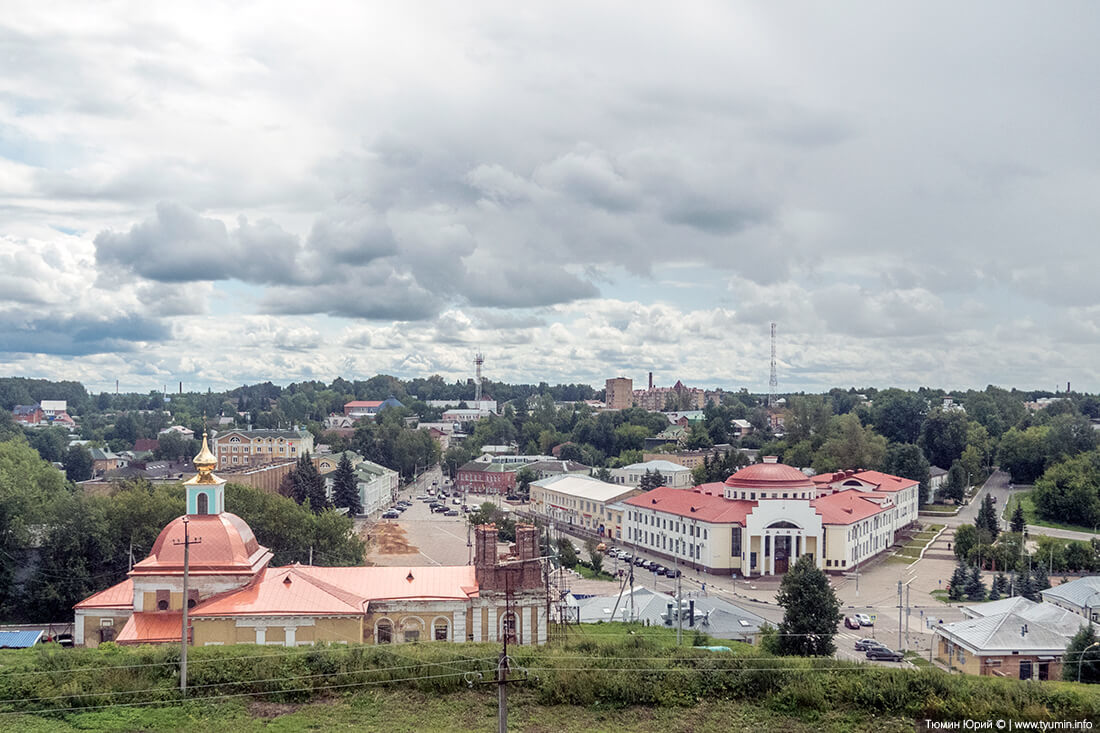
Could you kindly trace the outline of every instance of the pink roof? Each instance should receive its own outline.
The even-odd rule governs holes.
[[[894,492],[913,487],[919,485],[918,481],[913,480],[887,474],[876,471],[862,471],[853,475],[853,477],[877,485],[877,491],[888,492]]]
[[[723,484],[719,483],[703,484],[693,489],[675,489],[668,487],[661,487],[626,500],[624,503],[641,508],[650,509],[711,523],[737,523],[744,525],[747,514],[751,512],[757,502],[745,500],[727,500],[722,493]]]
[[[815,487],[812,481],[796,468],[780,463],[763,462],[747,466],[739,470],[726,479],[725,485],[732,488],[758,490],[772,490],[811,489]]]
[[[236,515],[224,512],[216,515],[188,515],[188,536],[191,541],[202,540],[190,546],[190,572],[197,574],[254,574],[267,565],[272,555],[271,551],[259,545],[247,523]],[[184,529],[183,517],[177,517],[162,530],[148,556],[133,567],[130,576],[145,575],[182,574]]]
[[[257,581],[242,589],[227,592],[203,601],[191,613],[197,617],[240,615],[361,615],[367,610],[367,604],[373,600],[410,599],[454,599],[465,600],[479,591],[473,566],[393,567],[325,567],[294,565],[285,567],[266,569]]]
[[[383,401],[350,401],[344,405],[345,408],[354,407],[377,407],[381,405]]]
[[[132,608],[134,603],[133,581],[128,578],[126,580],[90,596],[76,604],[74,608],[78,609],[85,608]]]
[[[828,495],[811,501],[811,504],[822,518],[823,524],[844,525],[850,524],[887,510],[871,499],[876,497],[871,493],[849,490]]]
[[[120,631],[116,640],[118,644],[131,644],[179,642],[182,634],[182,612],[134,612]]]

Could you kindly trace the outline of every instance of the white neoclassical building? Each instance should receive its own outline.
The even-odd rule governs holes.
[[[705,484],[688,489],[664,487],[625,500],[624,540],[638,548],[706,572],[752,576],[782,574],[802,555],[811,555],[820,569],[844,572],[892,546],[896,530],[914,520],[917,482],[874,472],[851,472],[811,478],[769,456],[764,462],[741,469],[722,483]]]

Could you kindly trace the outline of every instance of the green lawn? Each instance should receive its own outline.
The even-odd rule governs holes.
[[[921,654],[913,651],[905,652],[905,659],[919,668],[929,668],[933,666],[931,662]],[[1082,665],[1083,669],[1086,665]]]
[[[617,580],[616,577],[602,570],[599,574],[595,573],[592,569],[584,565],[579,564],[574,567],[576,572],[584,578],[588,579],[605,580],[610,581]]]
[[[1096,527],[1048,521],[1038,517],[1031,496],[1031,491],[1012,493],[1003,511],[1003,518],[1011,522],[1017,503],[1022,504],[1026,524],[1035,525],[1059,529],[1092,533]]]
[[[955,506],[937,505],[919,505],[919,513],[932,514],[939,514],[952,516],[958,513],[960,507]]]

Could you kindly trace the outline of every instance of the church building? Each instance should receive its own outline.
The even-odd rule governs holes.
[[[194,462],[198,474],[185,482],[187,514],[173,520],[160,533],[148,557],[134,565],[127,579],[76,604],[74,643],[90,647],[109,640],[122,644],[175,643],[181,641],[184,603],[188,608],[190,644],[197,645],[248,643],[294,646],[324,642],[347,643],[395,643],[429,641],[500,641],[506,636],[512,643],[541,644],[547,639],[547,607],[537,528],[527,525],[516,526],[516,542],[506,554],[499,553],[496,526],[477,526],[474,566],[325,567],[300,565],[271,567],[272,552],[258,543],[246,521],[224,509],[224,480],[212,473],[218,462],[203,438],[202,449]],[[185,545],[188,549],[186,598],[184,594]]]

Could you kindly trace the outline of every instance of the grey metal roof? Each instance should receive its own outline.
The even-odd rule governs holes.
[[[1100,576],[1085,576],[1040,592],[1044,599],[1060,600],[1083,608],[1086,604],[1100,607]]]
[[[1069,641],[1067,636],[1041,622],[1030,619],[1015,613],[1010,612],[936,626],[937,632],[967,646],[978,654],[1009,654],[1013,652],[1038,652],[1063,653]]]

